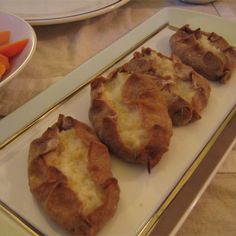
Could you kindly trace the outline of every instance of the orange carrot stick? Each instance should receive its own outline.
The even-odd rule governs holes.
[[[0,54],[0,63],[4,65],[5,65],[7,71],[10,67],[10,65],[8,57],[7,57],[2,54]]]
[[[14,42],[2,45],[1,47],[0,45],[0,54],[2,54],[8,57],[9,58],[13,57],[17,55],[24,49],[27,44],[29,40],[30,39],[25,39],[21,40]]]
[[[1,45],[5,44],[9,42],[10,35],[10,31],[4,31],[0,32],[0,45]]]
[[[0,63],[0,78],[1,80],[1,76],[6,72],[6,68],[5,65]]]

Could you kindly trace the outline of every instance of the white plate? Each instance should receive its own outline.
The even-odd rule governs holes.
[[[37,42],[35,33],[33,29],[27,22],[20,18],[14,15],[4,12],[0,11],[0,31],[10,31],[11,35],[10,36],[10,42],[13,42],[26,38],[30,39],[29,40],[26,46],[21,53],[12,59],[11,58],[10,65],[10,70],[4,74],[1,81],[0,82],[0,87],[2,87],[15,77],[27,64],[31,58],[35,50],[36,46],[36,42]]]
[[[81,20],[89,18],[103,14],[113,10],[123,5],[130,0],[39,0],[21,0],[19,5],[19,0],[7,0],[9,1],[0,0],[1,10],[13,13],[19,16],[27,21],[32,25],[43,25],[63,23]]]
[[[88,85],[81,88],[93,76],[101,70],[139,46],[149,46],[165,54],[170,54],[168,39],[174,32],[172,28],[168,28],[167,24],[178,27],[188,22],[192,28],[200,27],[206,31],[214,31],[222,35],[232,44],[236,45],[236,37],[234,33],[235,23],[215,16],[173,8],[162,10],[142,24],[86,62],[64,78],[0,121],[0,174],[0,200],[15,212],[44,234],[58,236],[68,234],[46,217],[30,193],[28,185],[27,168],[28,151],[30,142],[41,134],[46,128],[54,123],[60,113],[71,116],[89,124],[88,113],[90,102],[90,90]],[[146,235],[152,227],[158,220],[160,215],[171,202],[200,164],[215,141],[226,125],[235,109],[236,99],[236,74],[234,73],[228,83],[224,85],[211,82],[212,90],[208,106],[202,113],[202,119],[184,127],[174,128],[169,150],[149,175],[146,169],[126,163],[116,158],[112,158],[113,172],[119,183],[121,190],[120,200],[116,214],[105,226],[98,235],[105,236],[123,236]],[[42,117],[32,127],[5,146],[4,141],[17,131],[35,120],[38,116]],[[46,111],[63,100],[64,101],[49,113],[43,116]],[[81,89],[74,94],[75,89]]]

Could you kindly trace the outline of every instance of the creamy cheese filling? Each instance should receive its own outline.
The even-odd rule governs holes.
[[[88,148],[76,135],[74,130],[70,129],[59,133],[60,145],[60,150],[57,150],[57,153],[48,154],[47,161],[48,164],[55,167],[61,171],[67,178],[69,187],[75,192],[77,196],[83,204],[83,213],[88,214],[93,210],[98,207],[102,204],[104,195],[102,190],[96,186],[94,182],[91,179],[89,172],[87,168],[88,161],[87,157],[88,153]]]
[[[154,66],[156,69],[156,73],[161,76],[163,77],[167,77],[168,76],[172,78],[173,82],[170,86],[170,90],[175,94],[190,102],[195,93],[193,89],[192,90],[192,85],[190,81],[184,81],[179,78],[175,71],[173,62],[169,59],[164,57],[162,57],[153,52],[152,51],[150,55],[145,55],[145,58],[153,60]],[[167,95],[166,92],[165,95]]]
[[[171,89],[175,94],[181,97],[185,100],[191,102],[192,97],[193,97],[195,92],[194,91],[192,88],[192,86],[190,82],[189,81],[185,81],[179,80],[178,81]]]
[[[117,114],[117,124],[121,140],[126,144],[129,148],[134,149],[140,148],[142,144],[147,140],[147,134],[146,130],[142,126],[142,122],[140,114],[137,109],[132,109],[125,104],[122,99],[122,88],[127,79],[130,75],[123,73],[118,73],[116,78],[112,80],[106,84],[106,88],[103,94],[103,97]]]
[[[198,40],[202,48],[211,52],[214,54],[218,55],[220,58],[224,59],[224,53],[218,48],[213,45],[210,41],[206,35],[201,35],[201,36]]]
[[[156,54],[157,53],[151,52],[151,54],[149,55],[145,55],[144,57],[147,61],[147,59],[152,60],[154,64],[153,65],[156,69],[156,73],[161,76],[164,77],[173,77],[175,76],[175,72],[174,67],[172,61],[167,58],[161,57]]]

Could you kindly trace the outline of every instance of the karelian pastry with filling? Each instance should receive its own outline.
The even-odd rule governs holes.
[[[155,78],[151,76],[147,75],[114,71],[107,78],[101,77],[96,78],[91,84],[91,105],[89,113],[89,117],[95,130],[102,141],[108,146],[111,151],[119,157],[129,162],[142,164],[147,166],[149,170],[156,165],[164,153],[168,150],[170,139],[172,135],[172,123],[167,110],[166,102],[159,89],[155,84]]]
[[[106,146],[101,143],[90,128],[86,125],[70,117],[60,115],[57,122],[51,127],[47,129],[41,137],[33,141],[30,146],[29,157],[29,165],[28,172],[30,189],[35,197],[52,219],[53,219],[67,230],[76,235],[95,235],[112,216],[116,210],[119,198],[119,188],[117,180],[112,176],[110,157]]]
[[[194,30],[190,29],[189,25],[186,25],[181,28],[174,34],[170,37],[170,45],[173,53],[177,55],[184,63],[189,65],[193,67],[197,72],[201,74],[208,79],[214,81],[218,81],[222,83],[227,82],[236,66],[236,51],[233,47],[229,45],[227,41],[222,37],[213,32],[209,33],[201,31],[200,28]]]
[[[169,113],[172,120],[173,124],[178,126],[187,124],[200,118],[200,113],[205,107],[207,105],[210,93],[210,87],[208,81],[196,72],[190,67],[182,63],[178,57],[174,56],[170,58],[149,48],[142,48],[141,52],[135,52],[133,58],[119,69],[120,71],[135,72],[147,74],[155,76],[156,80],[156,85],[160,88],[162,95],[166,98],[168,106]]]

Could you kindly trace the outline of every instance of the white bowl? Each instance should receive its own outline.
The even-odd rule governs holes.
[[[10,64],[10,70],[6,72],[7,73],[3,75],[1,82],[0,80],[0,88],[3,86],[15,77],[26,65],[29,61],[33,54],[35,50],[37,41],[36,36],[36,35],[33,29],[27,22],[20,18],[12,14],[6,12],[0,11],[0,31],[10,31],[11,35],[10,36],[10,42],[14,42],[25,38],[28,38],[29,40],[26,46],[20,54],[11,59]]]

